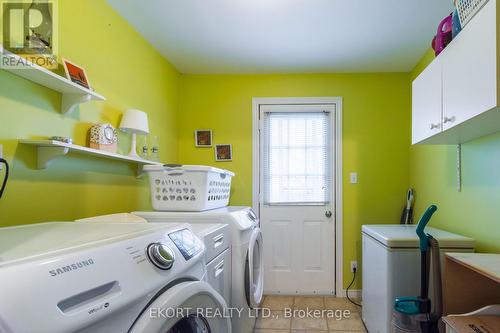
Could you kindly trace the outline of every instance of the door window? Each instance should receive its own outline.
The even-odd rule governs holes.
[[[330,152],[331,148],[330,121],[329,112],[264,112],[264,119],[263,168],[263,203],[267,205],[324,205],[330,202],[330,187],[331,169]]]

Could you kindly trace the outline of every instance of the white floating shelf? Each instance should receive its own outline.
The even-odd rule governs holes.
[[[14,54],[3,55],[3,53],[1,58],[7,58],[11,64],[16,64],[15,66],[1,67],[6,71],[61,93],[61,111],[63,114],[74,110],[78,105],[92,100],[99,101],[104,101],[107,99],[91,90],[81,86],[47,69],[26,60]],[[3,50],[0,44],[0,52]],[[2,65],[5,61],[2,59]]]
[[[104,151],[100,150],[72,144],[68,144],[63,142],[52,140],[20,140],[20,143],[25,144],[32,145],[37,147],[37,169],[46,169],[54,158],[66,155],[70,152],[72,152],[104,158],[122,161],[137,164],[137,175],[139,178],[142,174],[144,165],[162,165],[162,163],[128,156]]]

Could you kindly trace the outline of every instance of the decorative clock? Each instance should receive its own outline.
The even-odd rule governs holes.
[[[102,150],[113,153],[117,153],[117,144],[118,140],[115,128],[109,124],[96,124],[91,127],[90,132],[90,148]]]

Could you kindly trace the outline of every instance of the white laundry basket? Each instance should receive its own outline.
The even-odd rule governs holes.
[[[456,7],[459,15],[460,21],[462,28],[466,26],[469,21],[473,18],[476,13],[480,11],[483,6],[489,1],[487,0],[456,0]]]
[[[201,211],[223,207],[228,205],[230,196],[231,186],[231,180],[235,173],[229,171],[208,166],[184,165],[148,165],[143,168],[149,175],[150,180],[152,204],[154,210],[161,211]]]

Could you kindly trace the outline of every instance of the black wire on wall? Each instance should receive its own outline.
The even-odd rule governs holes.
[[[9,175],[9,165],[7,161],[5,159],[1,158],[0,159],[0,163],[5,165],[5,174],[4,179],[0,188],[0,198],[2,198],[4,191],[6,187]]]

